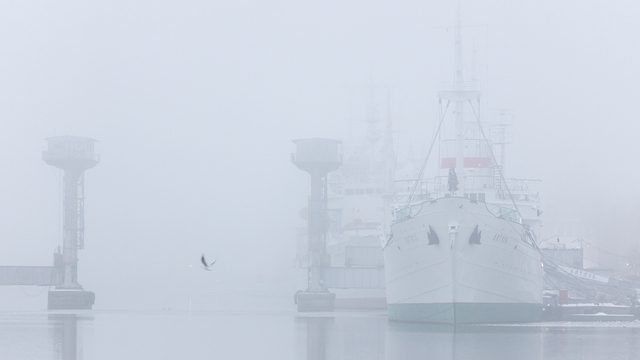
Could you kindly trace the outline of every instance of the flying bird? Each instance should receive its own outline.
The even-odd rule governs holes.
[[[216,258],[211,264],[207,264],[207,260],[206,262],[204,255],[202,255],[201,260],[201,261],[203,265],[203,269],[209,271],[211,271],[211,267],[214,265],[217,260]]]

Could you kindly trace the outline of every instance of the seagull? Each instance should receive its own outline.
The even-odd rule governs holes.
[[[203,269],[209,271],[211,271],[211,266],[213,266],[217,260],[216,258],[211,264],[207,264],[206,260],[205,259],[204,255],[202,255],[201,260],[201,261],[203,265]]]

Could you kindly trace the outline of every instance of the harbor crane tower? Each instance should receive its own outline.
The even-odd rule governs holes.
[[[334,306],[335,294],[329,292],[323,281],[324,269],[330,266],[330,256],[326,254],[326,182],[326,178],[329,172],[336,170],[342,165],[341,141],[317,138],[294,140],[297,152],[292,155],[291,159],[293,164],[300,169],[307,172],[311,175],[311,194],[309,199],[308,234],[308,286],[306,290],[298,292],[295,297],[299,312],[316,311],[332,311]]]
[[[46,138],[49,147],[43,152],[42,157],[45,162],[64,171],[63,224],[64,232],[63,236],[62,263],[57,265],[61,268],[62,283],[56,286],[56,290],[49,292],[49,308],[90,308],[93,303],[94,296],[92,292],[84,291],[77,279],[78,249],[84,249],[84,171],[93,167],[99,163],[100,159],[98,154],[94,154],[94,144],[96,140],[88,138],[69,136]]]
[[[89,291],[85,291],[77,280],[78,250],[84,249],[84,171],[93,167],[99,163],[100,159],[99,155],[94,153],[95,139],[71,136],[59,136],[46,139],[48,143],[48,149],[42,152],[42,159],[48,164],[64,170],[63,226],[64,230],[62,251],[57,250],[53,258],[54,266],[0,266],[0,286],[21,286],[25,285],[46,286],[55,286],[54,290],[48,292],[48,309],[91,309],[95,301],[95,294]]]

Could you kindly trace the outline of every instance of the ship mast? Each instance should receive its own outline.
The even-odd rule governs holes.
[[[442,87],[438,92],[438,97],[442,100],[447,100],[454,103],[455,147],[455,170],[458,181],[458,187],[460,196],[464,196],[466,192],[465,186],[464,161],[464,103],[473,101],[474,100],[479,101],[481,94],[480,89],[473,86],[465,86],[463,72],[463,62],[461,24],[461,12],[460,1],[458,1],[458,7],[456,17],[455,50],[454,67],[454,80],[452,86],[448,84]],[[447,162],[442,162],[442,166],[447,163],[453,165],[453,158],[447,158]],[[468,164],[472,167],[477,164]]]
[[[464,165],[464,154],[463,156],[464,144],[463,136],[464,130],[463,111],[464,103],[462,99],[458,99],[455,102],[455,124],[456,146],[456,172],[459,179],[459,188],[463,196],[465,193],[465,178],[463,173]],[[460,0],[458,0],[458,6],[456,16],[455,50],[454,69],[454,91],[459,92],[463,92],[463,83],[464,81],[463,72],[462,41],[461,30],[461,11]]]
[[[393,149],[393,136],[392,129],[391,106],[391,93],[389,89],[388,93],[387,108],[387,119],[384,138],[384,184],[384,205],[383,230],[386,236],[387,232],[391,223],[389,216],[390,214],[391,204],[393,197],[395,175],[394,171],[396,166],[395,161],[395,157]]]

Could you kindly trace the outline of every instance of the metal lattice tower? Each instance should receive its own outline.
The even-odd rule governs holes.
[[[84,171],[97,165],[100,160],[99,155],[94,154],[95,139],[69,136],[46,138],[48,142],[48,149],[42,155],[44,161],[48,164],[64,170],[64,195],[63,202],[64,212],[63,259],[64,272],[62,284],[56,288],[60,289],[82,289],[77,280],[77,274],[78,250],[84,248]]]

